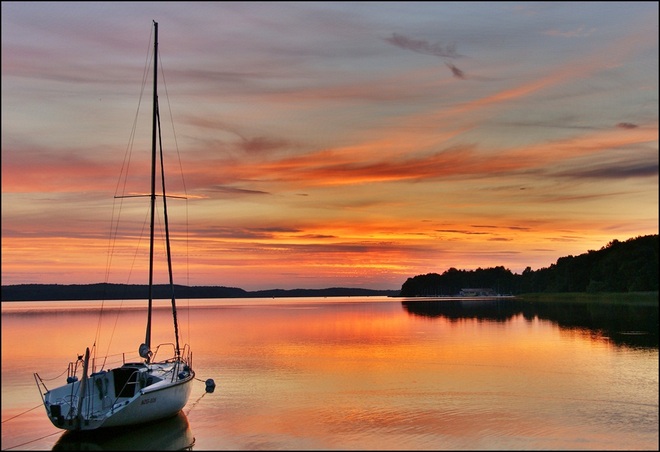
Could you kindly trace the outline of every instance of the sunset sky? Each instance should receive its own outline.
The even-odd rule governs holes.
[[[340,287],[399,289],[408,277],[455,268],[468,270],[502,265],[515,273],[551,266],[560,257],[599,249],[611,241],[658,233],[658,2],[487,2],[229,2],[63,3],[2,1],[2,284],[126,282],[147,283],[141,260],[134,263],[131,249],[145,222],[145,199],[114,200],[127,150],[132,150],[127,193],[146,193],[151,134],[149,81],[138,110],[143,74],[151,51],[152,21],[158,21],[162,71],[160,98],[169,181],[168,193],[188,197],[168,201],[177,284],[238,286],[247,290]],[[108,258],[111,223],[120,205],[128,228]]]

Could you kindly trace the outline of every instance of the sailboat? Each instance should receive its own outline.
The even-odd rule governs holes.
[[[160,129],[157,86],[158,48],[158,23],[154,21],[153,102],[151,161],[151,193],[144,196],[150,196],[150,222],[149,287],[145,342],[138,347],[138,355],[134,361],[127,362],[124,353],[116,368],[105,369],[105,359],[100,369],[96,370],[96,359],[90,359],[90,348],[86,349],[84,356],[79,354],[77,361],[69,363],[66,384],[49,390],[38,373],[34,375],[46,412],[54,426],[67,430],[87,430],[140,424],[174,416],[181,411],[189,399],[195,374],[192,367],[192,352],[187,344],[180,348],[177,320],[168,224],[162,149],[160,145],[161,193],[156,194],[156,176],[158,141]],[[156,202],[157,197],[162,199],[163,214],[169,274],[175,342],[159,345],[152,350],[151,341],[151,326],[153,298],[154,254],[154,233]]]

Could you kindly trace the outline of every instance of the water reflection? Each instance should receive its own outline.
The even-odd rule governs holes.
[[[185,431],[169,440],[174,428],[161,425],[147,438],[140,432],[116,433],[117,438],[64,434],[54,429],[42,410],[29,410],[41,402],[32,377],[36,362],[46,378],[64,379],[70,351],[84,350],[88,338],[95,337],[97,314],[69,315],[78,309],[65,302],[53,302],[53,309],[19,316],[3,302],[2,321],[2,449],[42,450],[57,449],[102,449],[303,450],[658,450],[658,377],[657,312],[619,313],[623,306],[606,306],[614,315],[585,310],[588,306],[526,304],[509,298],[496,303],[463,299],[457,304],[411,299],[375,298],[365,300],[346,297],[338,299],[198,300],[189,312],[180,312],[182,330],[192,330],[198,381],[184,410],[195,437],[184,422]],[[618,346],[605,330],[635,332],[655,323],[656,343],[646,348],[630,348],[633,341],[649,335],[624,337]],[[121,350],[132,351],[143,337],[132,338],[127,330],[115,335]],[[119,325],[139,323],[142,313],[134,310],[121,315]],[[218,385],[214,393],[206,393],[203,381],[212,377]]]
[[[51,450],[111,450],[115,451],[124,450],[152,450],[156,451],[173,450],[192,450],[195,440],[186,415],[180,411],[176,416],[163,420],[137,426],[78,432],[68,431],[63,434]]]
[[[569,302],[531,302],[513,298],[497,299],[484,299],[449,300],[445,299],[407,299],[402,302],[404,310],[412,315],[434,318],[439,317],[454,321],[467,318],[482,321],[506,322],[519,315],[531,322],[535,319],[548,320],[565,329],[585,329],[593,336],[599,339],[607,339],[616,345],[647,348],[658,348],[658,305],[638,305],[607,303]]]

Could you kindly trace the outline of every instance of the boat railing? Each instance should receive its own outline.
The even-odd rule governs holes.
[[[190,361],[192,357],[190,346],[187,344],[184,345],[183,349],[179,350],[178,355],[175,345],[172,343],[164,343],[158,345],[153,353],[152,362],[173,362],[181,360],[185,361],[189,365],[191,365]],[[167,347],[168,351],[171,346],[171,354],[169,358],[163,359],[159,361],[157,358],[158,354],[162,347],[164,348]],[[164,352],[161,352],[161,356]]]
[[[35,372],[33,374],[43,403],[44,397],[44,393],[48,392],[49,391],[39,374]]]
[[[82,363],[82,356],[78,356],[78,360],[75,362],[69,362],[66,372],[67,374],[67,378],[66,383],[72,383],[78,380],[77,373],[78,369],[78,365]],[[39,389],[42,393],[50,391],[47,387],[43,380],[50,381],[60,378],[64,372],[53,378],[47,379],[42,378],[36,371],[33,375]]]
[[[176,351],[174,343],[164,343],[158,345],[153,353],[152,360],[150,361],[155,362],[171,362],[175,360],[176,360],[177,356],[176,355]],[[172,356],[171,358],[167,358],[159,361],[157,358],[158,354],[161,349],[161,347],[167,347],[167,348],[171,347],[172,351]],[[160,354],[162,355],[164,352]]]
[[[192,352],[190,347],[189,344],[185,344],[181,352],[181,356],[184,361],[188,364],[188,366],[192,368]]]
[[[91,372],[94,373],[102,371],[105,369],[109,369],[126,364],[128,362],[138,362],[142,360],[137,353],[123,352],[121,353],[107,355],[100,357],[95,357],[91,359]]]
[[[105,369],[110,369],[128,363],[133,363],[143,361],[137,352],[122,352],[120,353],[107,355],[100,357],[95,357],[91,358],[91,373],[99,372]],[[152,356],[151,362],[157,362],[156,357],[161,347],[166,347],[171,348],[171,357],[162,360],[162,362],[173,362],[181,359],[187,363],[192,368],[192,355],[189,344],[185,344],[177,356],[174,343],[164,343],[158,345]],[[78,380],[77,372],[82,368],[82,355],[79,355],[77,361],[73,362],[69,362],[67,370],[67,384]],[[44,388],[47,389],[44,384]]]
[[[185,344],[183,348],[177,354],[176,346],[172,343],[164,343],[157,346],[153,354],[151,362],[154,363],[169,364],[173,364],[172,368],[165,371],[164,374],[170,374],[170,380],[174,382],[177,378],[181,378],[181,372],[189,373],[192,369],[192,353],[188,344]],[[165,359],[157,360],[158,352],[161,351],[161,347],[173,350],[172,351],[170,357]]]

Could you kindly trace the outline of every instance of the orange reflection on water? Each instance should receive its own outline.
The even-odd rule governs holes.
[[[592,337],[578,328],[566,329],[551,321],[512,312],[497,320],[452,313],[430,316],[409,311],[396,300],[368,303],[342,298],[340,303],[332,300],[194,300],[189,311],[182,302],[178,317],[183,341],[192,345],[196,375],[201,382],[195,389],[186,411],[196,436],[196,446],[203,450],[238,449],[571,449],[586,437],[589,448],[600,449],[616,443],[644,447],[657,440],[657,423],[650,429],[642,423],[657,421],[657,348],[646,355],[622,353],[600,337]],[[70,309],[62,302],[64,309],[8,315],[3,303],[3,419],[40,403],[36,387],[24,388],[35,370],[50,378],[64,370],[67,362],[94,338],[97,317],[95,312]],[[104,326],[115,327],[114,342],[132,351],[143,338],[144,316],[141,308],[104,319]],[[171,316],[166,303],[159,302],[154,319],[154,337],[165,338],[170,334]],[[213,394],[204,394],[203,381],[212,377],[218,386]],[[49,425],[43,413],[30,418],[32,425]],[[60,328],[51,334],[54,324]]]
[[[102,302],[49,302],[3,303],[2,330],[2,365],[16,359],[34,358],[34,372],[41,372],[40,363],[45,359],[59,363],[64,371],[70,361],[75,361],[78,355],[83,355],[87,347],[93,350],[93,346],[97,345],[96,356],[103,356],[107,353],[115,355],[114,359],[121,360],[123,352],[127,360],[136,358],[139,345],[145,340],[146,316],[146,302],[125,302],[122,311],[117,310],[121,302],[106,302],[107,308],[100,320],[99,311]],[[174,342],[171,313],[159,307],[153,314],[152,344]],[[102,365],[100,357],[95,364]]]

